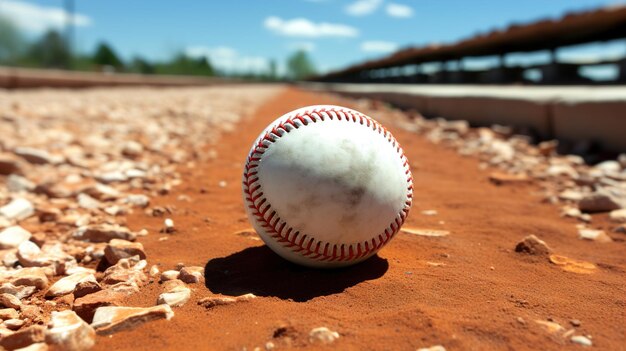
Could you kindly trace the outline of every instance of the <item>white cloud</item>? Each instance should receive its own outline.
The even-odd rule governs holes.
[[[22,1],[14,0],[4,0],[0,2],[0,14],[5,15],[15,22],[18,27],[28,32],[39,33],[51,28],[61,28],[65,26],[67,22],[67,12],[63,9],[59,7],[50,7],[42,6]],[[93,24],[93,20],[88,16],[81,14],[74,14],[72,21],[74,25],[80,27],[89,26]]]
[[[368,15],[376,11],[382,3],[382,0],[358,0],[346,6],[346,10],[347,14],[354,16],[363,16]]]
[[[386,11],[389,16],[401,18],[408,18],[413,16],[413,9],[409,6],[401,4],[395,3],[389,3],[386,7]]]
[[[185,51],[186,54],[193,57],[206,57],[215,68],[228,72],[255,72],[266,71],[270,65],[266,58],[257,56],[242,56],[233,48],[221,46],[220,47],[190,46]]]
[[[316,47],[315,43],[311,42],[293,42],[288,45],[289,49],[299,50],[303,50],[307,52],[310,52],[314,51]]]
[[[388,53],[396,51],[398,49],[398,45],[396,43],[384,41],[364,41],[361,45],[361,50],[365,52],[382,53]]]
[[[341,24],[323,23],[325,22],[316,23],[304,18],[297,18],[289,20],[284,20],[275,16],[270,16],[264,22],[264,26],[271,31],[284,36],[299,37],[307,37],[311,38],[322,37],[354,37],[358,35],[358,29],[345,25]]]

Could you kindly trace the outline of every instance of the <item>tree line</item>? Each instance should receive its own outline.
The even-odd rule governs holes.
[[[265,72],[224,72],[213,66],[207,57],[192,57],[182,52],[175,53],[170,59],[162,61],[152,61],[140,56],[136,56],[128,61],[123,60],[116,52],[111,45],[105,42],[100,42],[92,53],[73,53],[66,39],[58,30],[50,29],[35,40],[27,40],[10,19],[0,16],[0,65],[39,68],[49,68],[85,71],[118,72],[145,74],[157,74],[178,75],[235,77],[245,79],[273,81],[287,79],[294,80],[303,79],[316,73],[313,62],[305,51],[301,50],[295,52],[286,59],[286,72],[282,75],[277,72],[277,64],[275,60],[271,60]]]

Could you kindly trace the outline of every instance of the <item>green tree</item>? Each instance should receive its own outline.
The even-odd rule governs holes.
[[[133,72],[144,74],[151,74],[155,73],[155,69],[154,65],[143,58],[141,57],[136,57],[131,61],[130,66],[130,70]]]
[[[124,66],[121,60],[112,48],[106,42],[101,42],[97,47],[94,53],[93,58],[94,63],[102,67],[105,66],[109,66],[113,67],[117,70],[121,70]]]
[[[171,61],[162,64],[157,67],[157,72],[161,74],[187,75],[210,76],[215,75],[215,72],[209,60],[205,57],[194,58],[188,56],[183,53],[176,54]]]
[[[207,57],[204,56],[199,58],[195,59],[194,66],[197,71],[198,69],[198,73],[202,75],[208,75],[212,76],[215,73],[213,68]]]
[[[316,73],[316,71],[313,63],[305,50],[299,50],[289,57],[287,61],[287,66],[288,74],[291,79],[299,80],[310,76]]]
[[[273,58],[271,61],[270,59],[269,66],[268,79],[271,80],[276,80],[277,78],[277,64],[275,60]]]
[[[61,34],[55,30],[49,30],[37,41],[32,45],[27,55],[26,61],[40,67],[49,68],[69,68],[71,61],[71,57],[67,43]]]
[[[10,18],[4,16],[0,16],[0,63],[7,64],[14,64],[22,49],[25,45],[23,36],[19,31],[17,27]]]

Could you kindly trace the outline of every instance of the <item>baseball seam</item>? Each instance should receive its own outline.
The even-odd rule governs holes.
[[[244,196],[248,207],[262,228],[276,241],[292,251],[310,259],[329,262],[336,261],[349,261],[367,257],[380,249],[397,233],[407,217],[412,201],[412,177],[407,159],[395,138],[380,124],[374,120],[355,111],[333,108],[321,108],[302,111],[277,123],[259,139],[250,152],[245,165],[243,180]],[[264,196],[257,172],[258,167],[266,150],[283,136],[293,130],[306,126],[311,123],[323,122],[326,118],[330,120],[336,119],[365,125],[383,136],[395,149],[403,163],[407,184],[407,195],[404,205],[395,218],[383,232],[372,238],[361,242],[348,244],[335,244],[321,240],[317,240],[309,235],[296,231],[281,219]]]

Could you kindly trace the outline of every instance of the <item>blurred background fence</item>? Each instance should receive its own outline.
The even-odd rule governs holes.
[[[626,84],[626,58],[622,57],[571,62],[557,60],[557,50],[568,46],[615,40],[623,40],[626,45],[626,6],[613,6],[592,11],[568,14],[559,19],[539,21],[522,25],[511,25],[507,29],[494,31],[446,45],[433,45],[403,49],[383,58],[358,64],[347,68],[310,78],[312,81],[325,82],[377,83],[488,84]],[[515,65],[507,64],[507,56],[513,54],[538,52],[548,51],[548,62],[537,64]],[[605,81],[595,81],[580,74],[588,66],[613,66],[617,74]],[[469,70],[464,68],[464,59],[489,56],[496,58],[496,65],[488,69],[480,70]],[[436,65],[435,72],[426,73],[425,67]]]
[[[48,69],[41,69],[10,67],[0,67],[0,88],[12,89],[49,87],[60,88],[83,88],[100,86],[202,86],[216,84],[232,83],[238,81],[234,79],[226,79],[218,77],[202,77],[162,75],[148,75],[125,73],[87,72],[72,71]]]

